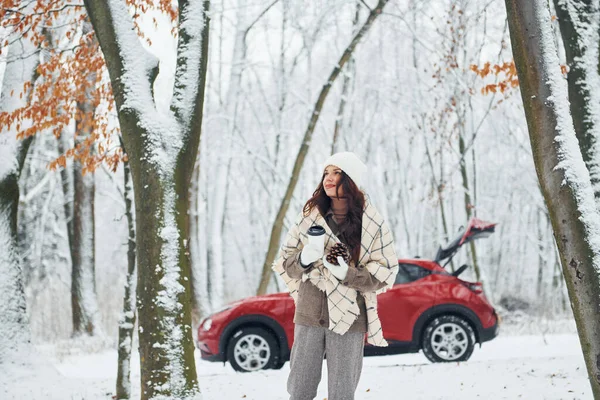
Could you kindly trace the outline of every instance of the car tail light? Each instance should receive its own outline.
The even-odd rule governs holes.
[[[483,288],[482,283],[478,282],[474,283],[468,282],[464,282],[462,283],[466,286],[472,291],[477,294],[479,294],[483,293]]]

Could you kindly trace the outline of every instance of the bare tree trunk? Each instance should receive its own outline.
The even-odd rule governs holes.
[[[546,251],[543,232],[543,225],[544,227],[543,221],[545,217],[544,213],[540,211],[537,212],[538,216],[537,227],[538,233],[537,237],[538,245],[538,270],[536,288],[536,292],[538,300],[543,306],[545,303],[544,278],[544,271],[547,267],[546,256],[545,258]]]
[[[563,276],[561,266],[560,254],[558,250],[558,246],[555,245],[554,252],[554,275],[553,284],[555,289],[559,287],[560,299],[560,309],[563,313],[568,311],[568,300],[567,296],[565,296],[563,288],[565,284],[564,274]]]
[[[199,187],[200,175],[200,161],[196,160],[189,193],[189,198],[190,210],[188,213],[188,224],[190,228],[191,283],[192,310],[191,311],[193,327],[197,326],[209,309],[206,298],[206,258],[205,246],[201,246],[200,243],[202,241],[200,229],[201,226],[199,205],[200,201]]]
[[[600,168],[597,158],[600,153],[600,94],[597,89],[600,84],[600,76],[598,69],[600,35],[598,31],[600,24],[600,10],[598,2],[594,0],[553,0],[557,15],[569,70],[567,75],[570,110],[573,117],[573,123],[584,161],[589,172],[597,204],[600,206]]]
[[[131,382],[130,378],[131,366],[131,355],[133,344],[133,335],[136,318],[136,254],[135,225],[133,203],[133,189],[131,179],[131,173],[128,160],[123,163],[124,169],[124,188],[125,212],[127,220],[128,232],[128,247],[127,258],[128,264],[123,302],[123,310],[119,320],[118,341],[118,371],[116,385],[116,396],[117,400],[125,400],[131,398]]]
[[[73,335],[79,335],[84,334],[95,335],[100,327],[99,322],[99,310],[96,293],[95,282],[95,226],[94,209],[95,187],[94,173],[83,174],[81,162],[75,161],[74,166],[74,184],[73,241],[71,249],[72,263],[72,275],[71,290],[73,325]]]
[[[342,87],[340,102],[335,123],[331,150],[331,154],[337,152],[339,138],[343,124],[344,112],[351,79],[352,70],[351,65],[353,60],[351,60],[344,76]]]
[[[459,130],[459,152],[461,160],[460,163],[460,168],[463,185],[464,203],[467,220],[471,219],[473,215],[472,210],[474,206],[471,200],[471,191],[470,191],[468,175],[466,164],[466,153],[464,137],[464,114],[460,117]],[[476,277],[476,280],[481,282],[481,275],[477,259],[476,247],[474,241],[469,242],[471,258]]]
[[[600,270],[600,244],[594,236],[600,229],[600,216],[595,205],[593,187],[578,145],[567,102],[567,89],[561,76],[555,44],[552,38],[550,14],[546,0],[505,0],[507,9],[511,40],[531,142],[535,166],[548,209],[561,259],[562,268],[566,283],[594,398],[600,400]]]
[[[96,292],[95,275],[95,210],[94,206],[95,192],[95,175],[93,171],[85,171],[84,166],[81,160],[75,160],[73,167],[73,239],[71,245],[72,273],[71,292],[73,324],[73,335],[95,335],[101,332],[100,325],[100,315]],[[96,74],[83,71],[86,75],[86,87],[82,88],[85,92],[84,100],[76,104],[80,118],[76,121],[75,145],[81,144],[93,134],[93,123],[95,111],[93,93],[96,83]],[[83,34],[85,35],[92,31],[91,25],[87,20],[84,24]]]
[[[347,63],[361,38],[367,33],[377,18],[381,13],[388,0],[379,0],[377,5],[370,13],[366,21],[345,50],[322,89],[316,103],[303,138],[301,146],[296,158],[289,183],[272,227],[269,241],[269,245],[263,266],[260,283],[257,289],[257,295],[266,293],[272,272],[271,267],[275,259],[279,246],[280,239],[283,227],[283,222],[291,201],[294,190],[298,181],[300,172],[303,166],[310,144],[314,130],[325,101],[331,88],[343,67]]]
[[[64,209],[67,231],[67,236],[72,265],[71,290],[73,336],[84,334],[93,335],[97,334],[100,327],[98,305],[95,286],[95,253],[94,190],[95,185],[93,171],[83,175],[82,165],[77,159],[60,170],[64,201]],[[63,132],[58,142],[59,151],[63,154],[70,147],[68,143],[67,132]],[[77,143],[81,142],[90,133],[79,132],[80,138]]]
[[[477,170],[478,172],[477,163],[477,159],[475,151],[475,146],[473,146],[471,151],[472,157],[472,167],[473,177],[472,182],[473,182],[471,191],[473,198],[472,204],[475,205],[479,204],[478,203],[477,194],[477,188],[478,190],[477,183]],[[477,207],[475,207],[471,210],[473,211],[473,216],[477,218]]]
[[[427,139],[423,134],[425,145],[426,154],[431,170],[432,183],[434,191],[437,193],[440,210],[440,214],[445,237],[445,240],[450,240],[451,238],[449,233],[445,209],[444,204],[444,199],[443,194],[444,190],[444,186],[441,182],[439,183],[435,176],[435,168],[429,147]],[[440,152],[441,155],[440,160],[440,177],[443,178],[443,152]],[[453,259],[451,257],[450,261],[451,271],[454,272],[455,270]]]
[[[331,150],[331,154],[337,153],[338,143],[343,123],[345,107],[350,86],[351,80],[355,72],[355,64],[354,59],[352,56],[346,65],[340,98],[340,102],[334,127],[334,131]],[[353,30],[352,34],[355,35],[358,28],[359,19],[360,15],[361,3],[357,0],[355,14],[353,22]]]
[[[178,36],[176,70],[171,103],[165,117],[158,112],[154,89],[159,66],[158,60],[144,49],[135,31],[134,24],[124,0],[83,0],[107,64],[124,144],[129,156],[136,207],[137,286],[139,347],[141,364],[141,399],[168,398],[190,400],[199,397],[191,322],[191,278],[189,250],[189,189],[200,142],[202,125],[208,50],[209,21],[208,16],[209,0],[180,0],[178,10]]]
[[[8,354],[17,355],[30,343],[30,337],[22,272],[21,259],[19,255],[17,236],[17,217],[20,192],[18,182],[32,138],[19,141],[14,128],[0,125],[0,183],[0,277],[0,309],[0,363],[13,358]],[[7,63],[3,79],[0,100],[0,112],[10,112],[25,105],[30,98],[30,93],[21,94],[24,80],[34,81],[38,58],[30,55],[35,48],[27,39],[21,38],[13,43],[8,49],[8,53],[14,61]]]
[[[70,251],[73,246],[74,239],[73,216],[73,195],[74,191],[73,184],[73,167],[71,162],[67,162],[60,170],[60,174],[62,183],[63,199],[63,207],[67,231],[67,238]],[[72,147],[69,143],[68,133],[63,131],[57,141],[59,154],[65,154],[67,150]],[[58,112],[62,112],[60,109]]]

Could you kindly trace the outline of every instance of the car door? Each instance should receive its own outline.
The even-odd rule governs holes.
[[[435,298],[435,288],[436,284],[431,277],[431,271],[416,264],[406,263],[399,263],[399,271],[394,286],[386,292],[378,296],[378,312],[382,325],[384,337],[388,340],[407,342],[412,340],[413,327],[417,319],[424,311],[433,306]]]

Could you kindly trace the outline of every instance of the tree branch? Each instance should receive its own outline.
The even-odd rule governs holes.
[[[246,37],[249,32],[256,23],[270,10],[273,6],[279,2],[279,0],[274,0],[271,4],[266,7],[257,17],[254,21],[248,25],[244,32],[244,42],[246,39]]]
[[[134,99],[136,104],[150,102],[154,105],[151,96],[151,91],[158,67],[158,60],[144,49],[135,31],[133,21],[124,0],[84,0],[85,6],[104,55],[113,87],[113,94],[118,108],[128,105],[127,101],[133,99],[128,99],[126,95],[128,86],[135,83],[137,87],[130,92],[140,96],[140,86],[145,86],[149,99]],[[140,113],[144,110],[136,109]]]
[[[182,151],[178,165],[184,168],[182,177],[186,183],[190,180],[200,141],[203,112],[208,53],[209,21],[208,13],[210,5],[210,0],[180,0],[180,6],[179,41],[178,41],[176,74],[171,109],[181,126],[183,134],[182,140],[183,144]]]

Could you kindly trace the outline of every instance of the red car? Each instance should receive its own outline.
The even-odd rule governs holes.
[[[472,283],[457,278],[468,266],[463,265],[451,275],[440,264],[444,259],[447,263],[462,245],[478,238],[489,236],[494,230],[495,224],[472,219],[456,238],[445,247],[439,249],[435,260],[415,259],[400,259],[398,275],[392,288],[378,297],[378,310],[388,347],[365,346],[365,355],[386,355],[422,351],[431,362],[465,361],[469,359],[476,344],[494,339],[498,332],[498,316],[483,292],[481,283]],[[267,369],[280,369],[289,358],[294,335],[293,319],[295,307],[293,300],[287,292],[247,298],[230,304],[204,319],[199,326],[197,346],[200,350],[202,358],[209,361],[229,361],[235,370],[245,372]]]

